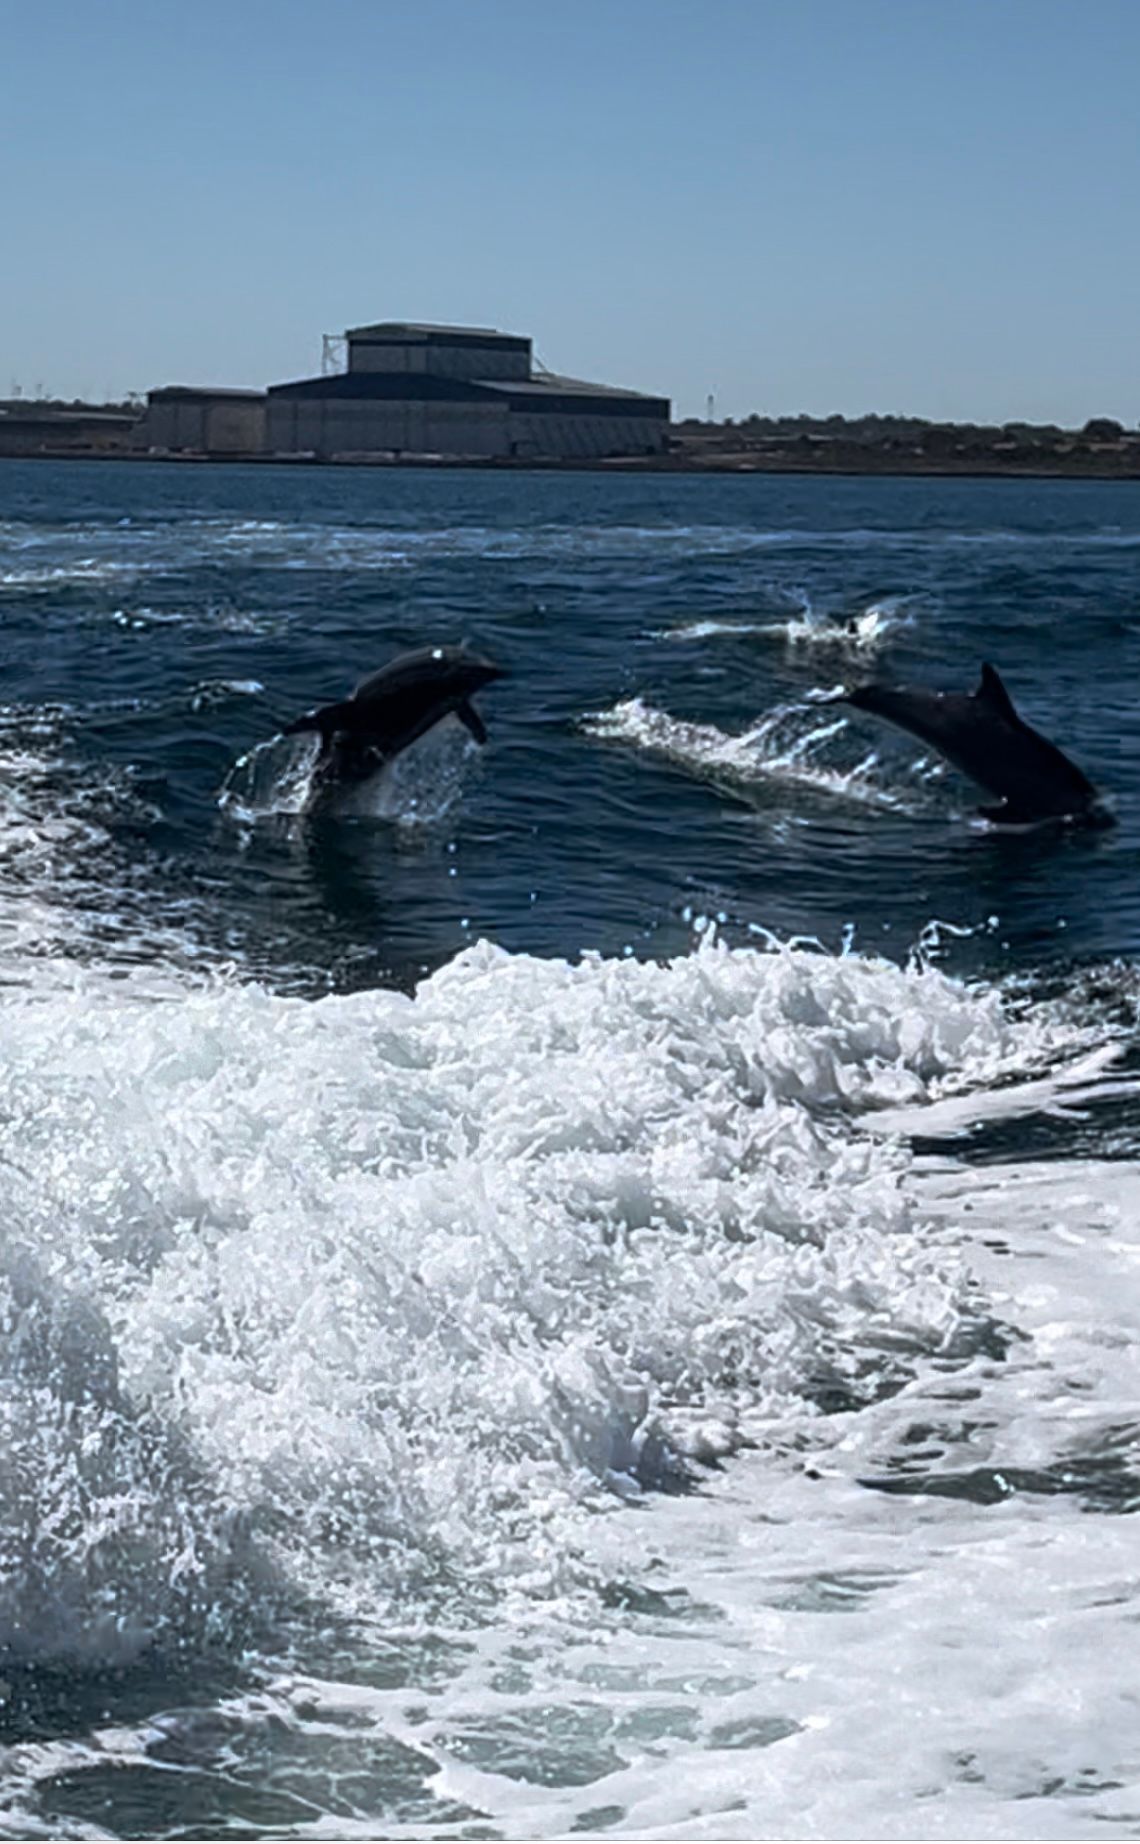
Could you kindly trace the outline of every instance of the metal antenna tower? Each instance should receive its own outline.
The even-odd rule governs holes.
[[[321,375],[326,376],[337,375],[345,372],[347,368],[347,340],[344,334],[323,334],[322,342]]]

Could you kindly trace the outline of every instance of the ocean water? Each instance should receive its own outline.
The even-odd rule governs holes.
[[[0,1834],[11,1836],[1125,1837],[1140,1834],[1140,1547],[1140,751],[1140,488],[1126,484],[659,477],[0,463],[0,1317]],[[1113,831],[1003,834],[977,821],[977,793],[915,743],[825,699],[872,672],[963,690],[992,659],[1025,715],[1072,754],[1116,805]],[[450,720],[341,806],[313,806],[310,744],[279,729],[409,646],[466,639],[512,673],[480,695],[486,749]]]

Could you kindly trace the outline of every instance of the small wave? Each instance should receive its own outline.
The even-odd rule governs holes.
[[[35,593],[49,594],[71,585],[94,586],[131,579],[140,574],[139,566],[133,563],[114,559],[81,559],[74,562],[46,565],[38,569],[28,568],[0,571],[0,591],[15,591],[22,594]]]
[[[0,706],[0,987],[42,988],[46,983],[72,988],[83,966],[160,991],[180,978],[201,978],[207,943],[217,936],[213,903],[156,889],[153,870],[138,842],[162,816],[129,768],[95,765],[76,752],[70,729],[76,713],[68,706]],[[139,708],[137,700],[103,700],[85,707],[85,715],[110,715]]]
[[[429,525],[412,520],[378,525],[213,517],[184,520],[153,517],[124,524],[118,519],[32,527],[13,520],[0,527],[0,595],[49,595],[70,587],[91,589],[141,578],[148,580],[240,564],[252,571],[324,572],[405,571],[437,558],[591,564],[621,559],[658,560],[672,569],[681,561],[762,558],[773,553],[886,551],[1005,548],[1060,550],[1130,549],[1140,545],[1140,534],[1114,529],[1042,532],[851,528],[613,523],[570,525],[551,521],[512,528],[482,524]],[[898,618],[887,599],[852,618],[849,645],[871,646]],[[809,618],[767,624],[773,636],[794,644],[821,644],[833,621],[817,622]]]
[[[750,622],[738,622],[721,619],[710,618],[691,622],[675,628],[658,631],[652,638],[679,643],[703,641],[707,639],[739,637],[773,633],[781,630],[769,624]]]
[[[159,607],[143,604],[115,608],[107,616],[101,610],[93,610],[84,617],[88,624],[97,626],[108,620],[115,626],[131,632],[143,633],[153,629],[189,629],[266,638],[278,635],[288,623],[289,617],[280,610],[256,610],[226,601],[205,600],[201,605]]]
[[[259,696],[265,692],[265,686],[258,679],[228,680],[204,680],[193,688],[189,700],[191,711],[198,712],[219,707],[239,699]]]

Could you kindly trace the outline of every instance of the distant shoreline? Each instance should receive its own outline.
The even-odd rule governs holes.
[[[265,446],[265,423],[192,424],[158,428],[136,401],[95,404],[77,401],[0,399],[0,458],[140,460],[188,465],[219,462],[231,465],[468,469],[515,472],[752,474],[863,477],[1140,479],[1140,432],[1109,416],[1092,416],[1081,427],[1019,421],[994,423],[932,421],[902,414],[751,416],[720,421],[690,417],[663,424],[652,441],[630,433],[630,453],[572,455],[561,453],[462,454],[439,450],[420,449],[367,447],[331,452]]]
[[[194,467],[211,466],[300,467],[524,473],[675,474],[717,476],[767,476],[889,478],[1140,481],[1140,446],[1135,457],[1076,455],[1070,458],[994,461],[877,455],[854,458],[818,452],[809,457],[756,455],[743,451],[721,450],[712,455],[670,454],[586,459],[412,455],[398,457],[237,454],[231,455],[165,454],[42,448],[24,453],[0,454],[0,463],[55,461]]]

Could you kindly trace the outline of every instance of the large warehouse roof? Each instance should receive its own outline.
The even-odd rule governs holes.
[[[527,413],[554,411],[566,414],[582,413],[670,418],[670,400],[629,390],[559,377],[552,374],[526,381],[492,380],[481,382],[480,388],[498,398],[506,398],[511,409]]]
[[[339,398],[426,400],[477,400],[484,397],[488,387],[468,380],[422,373],[409,374],[401,373],[351,371],[289,382],[269,387],[269,396],[277,398]]]
[[[466,380],[420,373],[350,372],[295,381],[270,387],[269,396],[274,399],[357,399],[417,402],[430,401],[505,403],[507,408],[527,413],[548,412],[650,416],[669,419],[670,400],[628,390],[550,375],[530,380]]]
[[[510,382],[509,389],[542,391],[553,389],[564,391],[587,391],[593,394],[611,395],[617,397],[636,397],[644,399],[646,394],[626,388],[597,383],[543,370],[536,374],[528,381]],[[497,387],[508,388],[507,383],[495,380]]]
[[[540,396],[556,392],[563,395],[582,394],[619,399],[632,399],[644,406],[656,403],[667,404],[667,400],[628,389],[571,378],[549,372],[545,372],[528,380],[494,380],[480,381],[487,389],[519,395],[530,393]]]
[[[513,350],[529,350],[531,342],[528,338],[486,328],[425,323],[380,322],[347,329],[346,338],[350,341],[372,339],[454,345],[476,344],[483,345],[490,343]]]
[[[669,416],[669,400],[618,388],[550,375],[530,380],[468,380],[420,373],[348,372],[285,383],[270,387],[269,396],[275,398],[312,398],[423,401],[461,401],[508,402],[509,407],[530,411],[556,408],[565,411],[588,409],[616,413]]]

